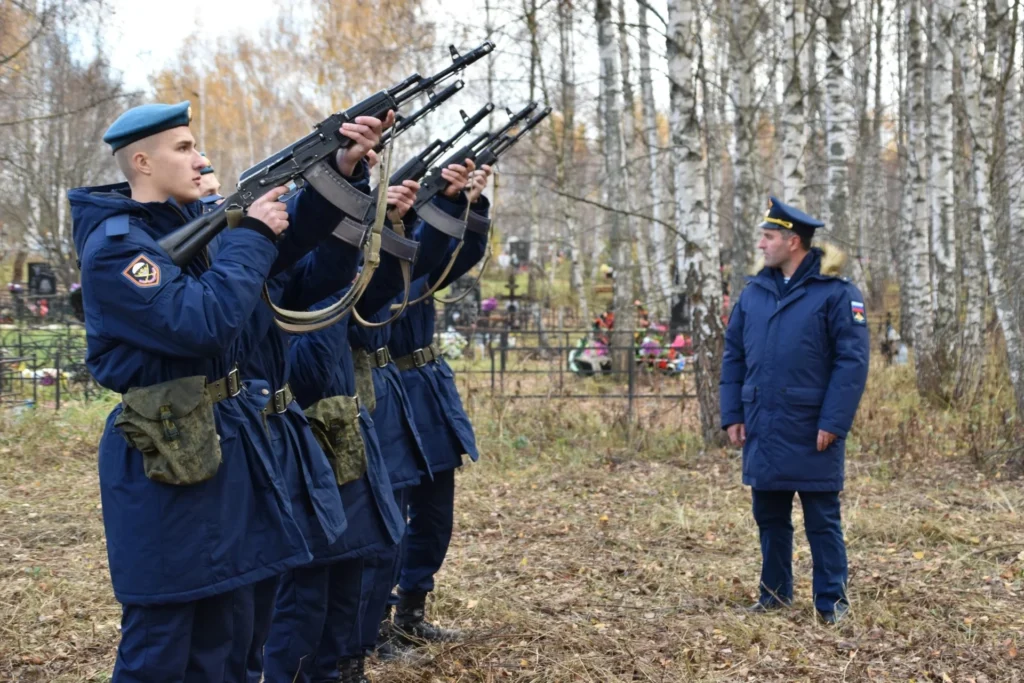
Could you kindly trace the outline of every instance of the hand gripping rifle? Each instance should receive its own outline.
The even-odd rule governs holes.
[[[366,207],[365,195],[353,192],[346,182],[331,168],[329,160],[338,151],[351,146],[352,140],[340,134],[342,124],[352,122],[361,115],[384,119],[389,111],[398,111],[402,104],[427,91],[491,52],[495,46],[488,41],[463,56],[451,45],[452,64],[426,79],[415,73],[389,89],[380,91],[344,111],[333,114],[314,126],[314,131],[242,173],[235,191],[215,210],[198,218],[161,239],[158,243],[178,266],[186,265],[218,234],[229,224],[229,212],[236,218],[271,188],[305,180],[329,202],[347,213],[354,211],[361,216]],[[278,318],[278,325],[289,332],[307,332],[324,327],[319,321],[333,318],[338,311],[348,308],[365,287],[365,283],[360,287],[352,286],[353,301],[345,301],[346,297],[327,308],[311,312],[289,312],[270,304]],[[364,270],[374,270],[379,260],[379,226],[364,251]],[[383,224],[383,207],[379,207],[377,223]]]
[[[460,220],[451,216],[435,206],[431,201],[447,187],[448,183],[441,174],[441,170],[452,164],[463,164],[466,159],[475,160],[483,152],[498,141],[536,109],[538,102],[531,102],[516,114],[506,108],[510,120],[497,131],[482,134],[430,170],[421,184],[414,206],[418,216],[435,228],[459,241],[440,277],[421,295],[405,305],[413,305],[421,302],[432,296],[440,284],[449,274],[460,252],[469,214],[469,206]]]
[[[487,165],[493,165],[497,162],[500,155],[507,151],[550,114],[551,108],[547,107],[532,118],[513,136],[504,135],[477,155],[476,161],[480,166]],[[481,279],[490,260],[491,251],[489,244],[485,251],[484,258],[474,282],[463,294],[453,298],[434,297],[438,301],[445,304],[451,304],[459,302],[475,289],[476,285]],[[489,235],[490,225],[494,220],[489,221],[472,213],[467,224],[469,229],[475,232]],[[495,211],[496,210],[498,187],[498,178],[495,174],[493,195]]]
[[[471,117],[463,111],[459,110],[465,124],[447,140],[435,140],[424,150],[406,162],[398,171],[391,175],[388,181],[388,187],[400,185],[406,180],[419,181],[442,154],[453,146],[464,135],[470,131],[494,110],[493,104],[487,103]],[[362,318],[358,311],[352,310],[353,317],[360,325],[370,328],[382,327],[395,321],[404,311],[408,304],[411,285],[411,269],[419,244],[405,238],[404,224],[400,222],[394,225],[394,231],[382,233],[382,247],[385,251],[398,258],[403,281],[404,296],[401,304],[395,304],[390,309],[395,312],[387,320],[379,322],[369,322]],[[351,236],[364,228],[350,218],[346,218],[335,232],[336,237],[342,229]],[[375,200],[379,198],[380,184],[372,193]],[[364,220],[364,225],[372,219],[368,213]],[[389,210],[394,207],[388,205]]]

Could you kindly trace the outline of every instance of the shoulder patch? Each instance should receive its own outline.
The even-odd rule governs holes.
[[[132,260],[128,266],[122,271],[123,275],[131,282],[135,285],[141,288],[149,288],[159,286],[161,279],[161,272],[159,266],[142,253]]]
[[[853,301],[851,299],[851,312],[854,324],[864,325],[867,324],[865,307],[863,302]]]

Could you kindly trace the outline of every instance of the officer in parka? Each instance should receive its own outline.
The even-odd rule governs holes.
[[[837,275],[843,261],[828,249],[811,247],[814,231],[824,223],[772,197],[761,228],[760,245],[766,267],[750,279],[735,305],[727,328],[720,386],[721,423],[733,445],[743,445],[743,483],[752,488],[753,514],[759,528],[762,558],[760,598],[750,609],[759,612],[787,607],[793,599],[792,557],[793,531],[791,516],[794,493],[799,493],[813,564],[813,589],[815,609],[824,622],[834,624],[841,620],[848,610],[846,553],[841,525],[839,492],[843,489],[846,438],[865,387],[869,360],[869,340],[865,307],[859,288]]]

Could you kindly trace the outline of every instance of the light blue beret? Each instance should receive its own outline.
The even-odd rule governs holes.
[[[184,101],[175,105],[161,104],[148,104],[135,107],[125,112],[114,121],[103,137],[103,141],[110,145],[112,153],[134,142],[172,128],[189,125],[191,118],[191,109],[190,102]]]

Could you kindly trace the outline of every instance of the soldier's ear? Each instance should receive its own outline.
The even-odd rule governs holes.
[[[139,175],[151,176],[153,172],[152,161],[148,153],[142,150],[138,150],[131,156],[131,164],[136,174]]]

